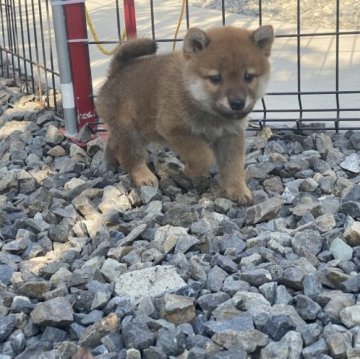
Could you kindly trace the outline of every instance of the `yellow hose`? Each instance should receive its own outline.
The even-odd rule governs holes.
[[[178,21],[177,27],[174,36],[173,47],[173,51],[175,51],[176,45],[177,36],[181,25],[182,23],[185,10],[186,0],[182,0],[182,4],[181,11]]]
[[[117,47],[116,45],[114,49],[113,49],[109,51],[101,44],[94,27],[88,12],[87,8],[85,6],[85,9],[86,21],[93,38],[99,50],[104,54],[108,56],[112,55],[115,51]],[[182,5],[180,15],[178,21],[176,30],[174,35],[173,46],[173,52],[174,50],[175,52],[178,33],[182,23],[184,15],[185,10],[186,0],[182,0]],[[122,35],[122,40],[127,39],[127,36],[125,30]]]
[[[113,54],[115,51],[117,47],[116,45],[115,48],[109,51],[101,44],[94,27],[86,7],[85,8],[86,21],[87,23],[93,38],[96,43],[97,41],[97,44],[96,44],[99,50],[104,54],[109,56]],[[124,39],[128,36],[126,36],[126,32],[123,32],[122,37],[122,39]]]

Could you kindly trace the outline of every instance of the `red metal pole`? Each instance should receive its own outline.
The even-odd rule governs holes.
[[[65,18],[66,24],[73,81],[75,102],[78,120],[78,127],[81,128],[87,124],[92,124],[91,127],[95,129],[96,117],[95,107],[93,98],[92,83],[89,54],[85,10],[85,6],[84,2],[77,2],[64,5]]]
[[[128,39],[132,39],[137,37],[136,18],[134,0],[124,0],[124,15],[125,25],[127,37]]]

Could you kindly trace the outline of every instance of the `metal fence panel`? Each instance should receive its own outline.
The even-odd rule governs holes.
[[[53,39],[53,33],[51,21],[51,12],[48,0],[0,0],[0,20],[1,24],[0,51],[0,76],[5,77],[12,78],[15,84],[21,85],[24,92],[37,94],[38,100],[43,100],[46,106],[57,108],[57,103],[56,92],[52,90],[57,87],[57,78],[59,74],[55,67],[54,61],[55,57]]]

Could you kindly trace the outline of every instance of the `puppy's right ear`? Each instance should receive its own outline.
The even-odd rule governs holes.
[[[210,40],[207,36],[205,32],[198,28],[190,28],[187,32],[185,37],[184,39],[183,48],[183,52],[185,56],[185,57],[189,58],[190,57],[194,54],[206,48],[210,42]]]

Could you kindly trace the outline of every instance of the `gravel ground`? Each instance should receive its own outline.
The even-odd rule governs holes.
[[[336,1],[320,0],[316,1],[312,0],[300,0],[300,22],[302,26],[314,28],[315,25],[318,28],[329,28],[335,31],[336,27]],[[297,1],[266,0],[262,2],[262,14],[265,21],[277,21],[296,24],[297,20]],[[347,29],[359,29],[360,25],[360,7],[358,1],[354,0],[341,0],[339,3],[339,24],[340,30]],[[256,17],[259,15],[259,0],[226,0],[225,5],[226,11],[236,13],[247,16]],[[218,10],[222,9],[222,0],[190,0],[188,4]]]
[[[360,132],[273,133],[268,129],[248,139],[247,169],[250,188],[254,191],[255,204],[247,209],[219,196],[215,169],[210,177],[192,181],[182,175],[182,165],[173,153],[165,151],[150,155],[151,164],[161,178],[159,190],[148,187],[133,190],[127,175],[110,167],[102,161],[103,139],[90,141],[85,150],[68,141],[59,130],[61,125],[52,112],[42,110],[31,96],[21,96],[17,88],[8,86],[8,80],[0,80],[0,359],[19,358],[70,359],[80,346],[91,349],[96,358],[158,359],[173,358],[185,359],[300,358],[360,358],[360,307],[358,294],[360,290],[360,170],[359,166]]]

